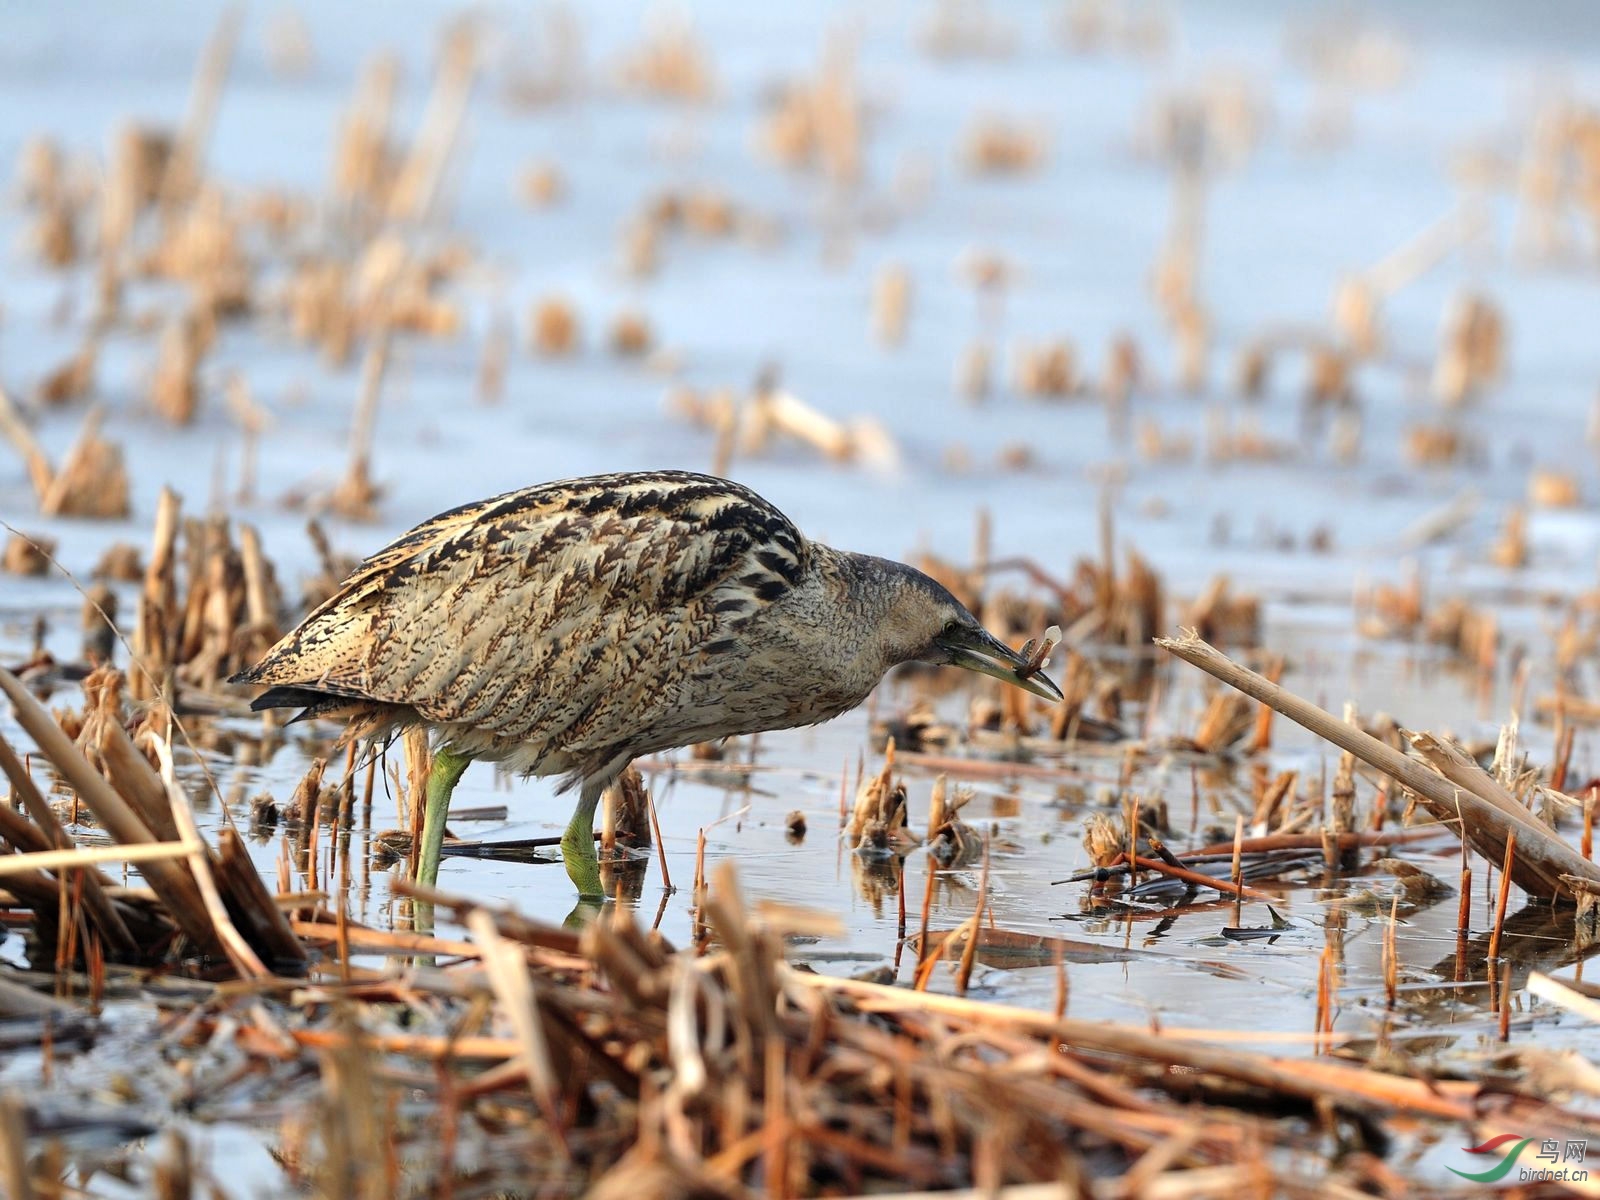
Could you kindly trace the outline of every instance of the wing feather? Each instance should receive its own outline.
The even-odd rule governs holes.
[[[467,725],[501,740],[546,742],[567,751],[599,750],[626,741],[626,733],[670,709],[686,679],[746,624],[755,608],[780,596],[799,580],[809,548],[793,525],[759,496],[729,481],[684,473],[660,472],[596,477],[533,487],[438,515],[363,562],[336,594],[237,680],[304,688],[413,708],[430,722]]]

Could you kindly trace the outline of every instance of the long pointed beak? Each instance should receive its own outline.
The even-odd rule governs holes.
[[[1060,702],[1063,698],[1062,692],[1049,677],[1030,668],[1028,660],[984,630],[963,628],[948,636],[940,638],[939,643],[951,654],[950,665],[987,675],[1017,687],[1051,702]]]

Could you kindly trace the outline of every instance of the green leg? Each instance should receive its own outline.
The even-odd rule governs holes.
[[[585,780],[572,818],[561,840],[563,858],[568,874],[583,899],[604,899],[604,891],[600,875],[593,831],[594,815],[605,786],[601,781]]]
[[[441,748],[434,756],[428,778],[425,815],[422,841],[417,870],[417,882],[430,888],[436,885],[441,856],[450,796],[471,759]]]

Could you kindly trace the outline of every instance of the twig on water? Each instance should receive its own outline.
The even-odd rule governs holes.
[[[1459,821],[1455,827],[1486,857],[1498,860],[1512,831],[1518,834],[1524,848],[1515,861],[1517,884],[1531,895],[1573,901],[1576,893],[1563,875],[1600,882],[1600,868],[1575,852],[1532,816],[1492,778],[1456,748],[1428,734],[1411,734],[1412,745],[1433,765],[1433,770],[1227,658],[1213,647],[1191,635],[1177,639],[1155,638],[1157,645],[1275,710],[1390,776],[1414,793],[1438,821]]]

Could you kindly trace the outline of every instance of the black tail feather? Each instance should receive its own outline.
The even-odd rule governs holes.
[[[311,719],[323,714],[349,708],[354,702],[351,697],[338,695],[308,687],[291,685],[271,687],[251,702],[251,711],[261,711],[266,709],[299,707],[304,709],[290,720],[289,724]]]

